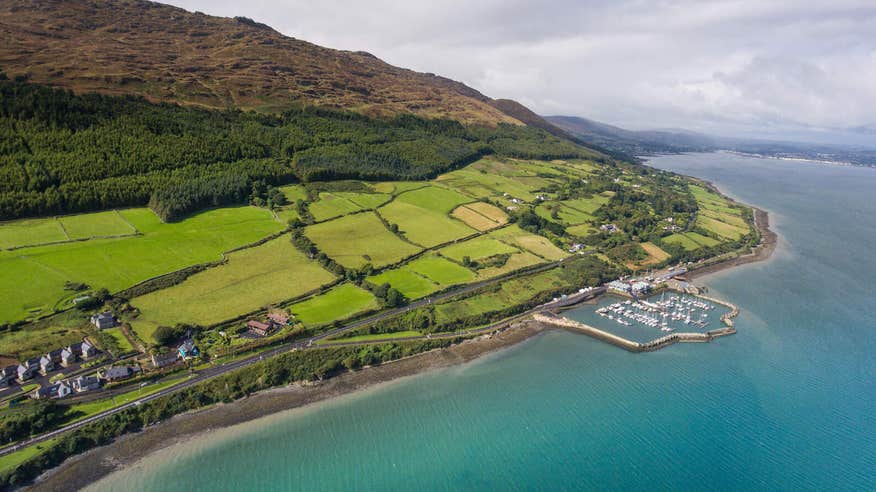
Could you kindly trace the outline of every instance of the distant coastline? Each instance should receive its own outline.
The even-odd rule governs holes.
[[[525,320],[500,331],[465,341],[457,345],[420,354],[396,361],[347,373],[313,384],[295,384],[257,393],[249,397],[227,404],[222,404],[176,416],[141,432],[120,437],[111,443],[66,460],[63,464],[42,474],[31,487],[36,491],[49,491],[64,488],[80,489],[130,465],[149,455],[166,448],[195,438],[202,433],[239,424],[284,411],[302,407],[371,388],[403,378],[476,360],[484,355],[509,348],[546,332],[558,328],[531,320]],[[778,235],[770,229],[769,214],[765,211],[749,205],[754,211],[754,222],[761,235],[761,242],[748,253],[691,270],[689,277],[693,279],[738,266],[768,260],[776,249]],[[714,188],[712,183],[703,181]]]

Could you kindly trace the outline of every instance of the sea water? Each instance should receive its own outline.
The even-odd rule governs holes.
[[[710,180],[733,197],[769,210],[773,227],[782,237],[771,261],[748,265],[700,279],[714,295],[735,303],[743,310],[735,323],[740,333],[705,344],[678,344],[654,353],[632,354],[582,335],[556,331],[466,365],[412,377],[365,392],[216,431],[159,452],[93,485],[93,490],[420,490],[876,490],[876,169],[749,158],[720,153],[659,157],[651,165]]]

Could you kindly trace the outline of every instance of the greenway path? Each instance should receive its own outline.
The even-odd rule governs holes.
[[[317,342],[420,307],[457,296],[471,293],[489,285],[519,276],[542,272],[555,268],[569,259],[564,259],[524,270],[467,285],[412,302],[405,306],[384,311],[327,331],[313,337],[284,343],[272,349],[235,361],[217,365],[199,371],[180,383],[119,406],[69,424],[52,431],[41,434],[0,449],[0,457],[32,445],[40,443],[136,406],[190,387],[210,379],[257,363],[262,360],[295,350],[304,350],[318,348]],[[482,328],[460,332],[443,333],[410,337],[369,341],[331,343],[329,346],[361,345],[393,342],[432,338],[445,338],[475,335],[492,331],[499,327],[544,309],[547,305],[541,305],[513,317],[505,319]],[[605,288],[598,288],[588,292],[589,297],[603,292]]]

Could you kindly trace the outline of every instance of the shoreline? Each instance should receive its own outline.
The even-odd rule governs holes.
[[[689,271],[688,275],[691,280],[740,266],[765,261],[771,258],[777,247],[778,243],[778,234],[770,228],[769,214],[765,211],[756,207],[751,207],[754,212],[755,225],[762,236],[759,244],[752,248],[750,252],[742,255]]]
[[[257,393],[240,400],[178,415],[140,432],[123,436],[108,444],[68,459],[58,466],[43,473],[30,486],[30,490],[47,491],[69,488],[81,489],[158,451],[196,438],[203,433],[247,422],[284,411],[304,407],[385,384],[408,377],[473,361],[485,355],[507,349],[557,328],[532,320],[525,320],[499,332],[467,340],[457,345],[416,355],[381,365],[344,373],[331,379],[313,384],[298,383]],[[761,235],[761,242],[746,254],[688,272],[691,280],[735,267],[767,260],[773,255],[778,243],[778,235],[769,228],[769,213],[754,206],[755,224]]]
[[[528,319],[498,333],[481,336],[444,349],[438,349],[377,366],[344,373],[324,381],[312,384],[299,383],[260,392],[236,401],[178,415],[139,432],[123,436],[108,444],[67,459],[60,465],[43,473],[29,486],[29,490],[44,491],[67,489],[81,489],[158,451],[196,438],[203,433],[247,422],[284,411],[308,406],[420,374],[468,363],[488,354],[505,350],[552,330],[549,326]]]

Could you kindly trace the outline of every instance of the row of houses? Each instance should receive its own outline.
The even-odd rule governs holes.
[[[82,375],[75,378],[60,381],[47,385],[35,390],[31,393],[31,397],[35,399],[62,399],[74,393],[82,393],[100,388],[102,384],[122,381],[131,378],[140,374],[142,370],[137,366],[129,366],[113,366],[106,369],[93,375]]]
[[[60,381],[50,385],[41,387],[31,393],[31,397],[35,399],[59,399],[64,398],[74,393],[81,393],[97,389],[101,386],[101,380],[95,375],[82,376],[69,380]]]
[[[249,320],[246,325],[250,334],[259,337],[265,337],[282,328],[290,324],[290,320],[289,316],[283,313],[269,313],[267,316],[267,322],[256,320]]]
[[[11,365],[0,369],[0,387],[6,387],[14,381],[23,382],[33,378],[36,374],[47,375],[51,372],[62,367],[67,367],[81,360],[86,360],[96,355],[98,351],[89,341],[85,340],[75,343],[63,348],[49,352],[41,357],[28,359],[17,365]]]

